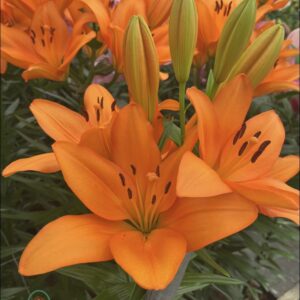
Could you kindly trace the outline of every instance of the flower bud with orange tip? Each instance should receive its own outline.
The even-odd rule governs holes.
[[[124,66],[124,73],[128,86],[130,96],[135,102],[140,103],[146,113],[149,121],[153,121],[154,115],[157,107],[159,80],[159,67],[157,51],[149,28],[142,16],[133,16],[130,21],[125,34],[123,46]]]
[[[172,6],[169,24],[169,41],[172,60],[174,70],[176,78],[179,83],[184,83],[188,80],[191,66],[195,50],[197,40],[198,26],[198,16],[196,6],[194,0],[174,0]]]
[[[254,88],[261,82],[274,66],[275,63],[278,58],[280,51],[284,38],[284,28],[280,25],[274,25],[259,35],[249,47],[245,51],[236,63],[232,69],[226,80],[227,82],[233,78],[238,74],[242,73],[246,74],[252,83]]]
[[[232,67],[239,58],[247,46],[254,28],[256,12],[256,0],[243,0],[230,15],[224,27],[217,47],[215,60],[214,71],[214,77],[217,83],[223,82],[227,77],[232,68]]]

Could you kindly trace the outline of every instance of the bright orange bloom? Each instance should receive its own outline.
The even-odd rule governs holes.
[[[95,37],[95,33],[92,31],[86,34],[82,31],[82,27],[88,20],[84,18],[80,19],[74,26],[71,33],[58,8],[53,1],[49,1],[38,6],[33,16],[30,28],[25,32],[18,28],[5,26],[1,24],[1,55],[9,62],[21,68],[26,69],[21,76],[26,80],[37,78],[45,78],[53,80],[64,80],[67,72],[69,64],[80,48]]]
[[[278,10],[286,6],[289,1],[290,0],[270,0],[264,1],[264,4],[260,5],[259,6],[260,1],[258,0],[257,0],[258,10],[257,8],[256,20],[257,22],[261,20],[266,14],[273,11]]]
[[[87,89],[84,96],[85,117],[61,105],[51,101],[43,99],[36,99],[31,103],[30,108],[38,123],[45,133],[55,141],[63,141],[77,143],[81,145],[90,144],[91,136],[97,128],[97,139],[93,134],[93,147],[105,157],[109,157],[110,153],[110,135],[111,125],[117,110],[116,102],[108,91],[104,88],[95,84],[91,84]],[[24,171],[36,171],[44,173],[58,172],[60,168],[53,152],[42,154],[14,161],[3,170],[3,176],[10,176],[17,172]]]
[[[115,6],[112,10],[107,9],[103,3],[97,0],[84,0],[83,3],[88,6],[95,15],[100,29],[100,40],[112,51],[115,66],[118,72],[122,72],[123,66],[123,41],[126,28],[132,16],[139,15],[145,19],[151,30],[158,54],[160,63],[164,63],[170,61],[170,56],[168,40],[168,23],[167,23],[172,2],[171,0],[163,0],[158,1],[152,0],[143,0],[139,1],[131,0],[123,0]]]
[[[203,65],[206,61],[209,56],[213,56],[215,54],[216,48],[218,42],[225,23],[228,17],[237,5],[239,4],[240,0],[196,0],[196,3],[198,11],[198,32],[197,49],[199,53],[195,58],[198,65]]]
[[[187,139],[185,145],[162,160],[161,155],[153,135],[153,130],[142,108],[134,103],[130,103],[117,114],[112,127],[112,151],[110,161],[97,152],[90,149],[88,144],[84,146],[68,142],[58,142],[54,144],[53,149],[61,167],[64,178],[71,189],[92,213],[78,216],[64,216],[45,226],[28,245],[22,255],[19,266],[19,272],[24,275],[35,275],[45,273],[66,266],[82,263],[106,261],[113,259],[141,286],[146,289],[164,289],[174,277],[186,253],[198,249],[245,228],[257,218],[257,208],[252,203],[237,196],[208,198],[202,201],[195,199],[177,199],[175,191],[178,166],[183,153],[194,146],[195,138]]]
[[[300,74],[299,64],[293,63],[293,58],[299,56],[299,49],[292,48],[291,45],[292,41],[287,39],[283,43],[281,51],[278,59],[274,67],[264,79],[260,83],[255,89],[254,96],[259,96],[271,93],[277,92],[281,92],[290,90],[299,91],[299,78]]]
[[[221,88],[212,102],[205,94],[195,88],[188,89],[187,95],[194,106],[198,117],[198,132],[200,144],[199,148],[201,159],[189,152],[184,155],[179,170],[177,192],[179,196],[188,197],[205,197],[232,193],[248,200],[262,208],[262,213],[271,208],[273,213],[277,210],[279,216],[284,216],[283,211],[287,209],[295,210],[299,209],[299,191],[285,184],[281,176],[289,177],[299,170],[299,159],[294,156],[282,159],[278,157],[284,142],[285,134],[284,128],[277,114],[272,110],[260,114],[244,122],[245,117],[252,99],[252,91],[251,84],[244,75],[240,75]],[[291,163],[295,165],[291,171]]]

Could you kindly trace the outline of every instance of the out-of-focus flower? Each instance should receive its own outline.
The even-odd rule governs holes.
[[[214,56],[219,39],[225,23],[227,21],[228,17],[240,2],[240,0],[219,0],[215,1],[211,0],[195,0],[198,12],[198,33],[197,46],[198,54],[195,58],[195,63],[199,66],[203,65],[207,60],[209,56]]]
[[[45,273],[67,266],[82,263],[106,261],[113,259],[143,288],[159,290],[165,288],[174,277],[186,253],[203,247],[215,241],[241,230],[251,224],[257,218],[257,208],[252,203],[237,196],[205,199],[177,199],[175,190],[178,166],[183,153],[193,147],[195,140],[186,140],[186,144],[162,160],[160,152],[154,139],[152,128],[139,104],[131,103],[118,113],[113,124],[112,135],[112,153],[110,161],[88,147],[68,142],[57,142],[52,146],[61,167],[64,178],[70,188],[92,213],[84,215],[62,217],[48,224],[33,238],[24,251],[20,259],[19,272],[27,276]]]
[[[71,33],[68,27],[58,8],[53,1],[49,1],[38,6],[33,16],[30,27],[25,31],[15,27],[8,27],[1,24],[1,53],[3,58],[9,62],[21,68],[26,69],[22,75],[25,80],[37,78],[46,78],[52,80],[64,80],[67,72],[69,64],[80,48],[95,37],[93,30],[86,34],[82,30],[83,25],[90,20],[84,18],[80,19],[73,27]]]
[[[99,32],[99,39],[110,49],[113,54],[115,68],[119,73],[123,73],[123,55],[122,51],[123,47],[123,42],[125,30],[131,17],[135,15],[140,15],[146,20],[151,30],[158,54],[160,63],[162,64],[170,61],[170,56],[168,40],[168,20],[172,2],[171,0],[156,1],[146,0],[137,1],[133,0],[122,0],[120,3],[116,4],[112,10],[108,10],[103,3],[96,0],[83,0],[82,2],[87,6],[88,6],[95,16],[100,29]],[[161,14],[157,12],[160,7],[163,13]]]
[[[201,159],[189,151],[184,155],[179,168],[177,194],[182,197],[205,197],[226,194],[235,194],[265,210],[270,208],[273,212],[277,209],[288,209],[297,211],[299,207],[299,191],[285,184],[283,179],[288,179],[299,171],[299,158],[295,156],[290,156],[286,158],[278,158],[284,141],[285,135],[284,127],[277,114],[272,110],[260,114],[244,122],[245,117],[248,111],[252,98],[252,89],[251,84],[244,75],[240,75],[221,88],[212,102],[205,94],[195,88],[188,89],[187,94],[194,106],[198,117],[198,132],[200,144],[199,149]],[[283,213],[278,213],[278,216],[283,216]]]
[[[104,88],[95,84],[91,84],[87,89],[84,96],[84,116],[52,101],[41,99],[34,100],[30,106],[30,108],[38,123],[45,133],[55,141],[63,141],[77,143],[83,145],[87,143],[91,146],[92,142],[94,148],[105,157],[110,157],[110,135],[111,125],[117,110],[116,102],[108,91]],[[50,153],[42,154],[14,161],[5,168],[2,173],[3,176],[11,176],[17,172],[26,171],[36,171],[44,173],[51,173],[61,170],[53,152]],[[94,140],[91,140],[92,133],[93,135]]]

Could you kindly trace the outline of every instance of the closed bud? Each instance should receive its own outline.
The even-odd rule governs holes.
[[[133,16],[129,23],[125,34],[123,47],[124,63],[124,73],[128,86],[130,96],[137,103],[141,104],[148,117],[149,120],[152,121],[157,107],[158,98],[159,76],[159,67],[157,51],[150,31],[147,24],[141,16]]]
[[[217,46],[214,69],[214,76],[217,83],[223,82],[227,77],[233,66],[247,46],[249,42],[254,27],[256,14],[256,0],[243,0],[234,10],[230,15],[224,27],[219,41]]]
[[[246,74],[251,81],[254,88],[259,84],[270,71],[273,67],[279,55],[280,51],[284,38],[284,28],[280,25],[274,25],[259,35],[249,47],[245,51],[233,68],[228,77],[226,81],[230,80],[238,74],[242,73]]]
[[[172,6],[169,24],[169,41],[172,60],[174,70],[176,78],[179,83],[184,83],[188,80],[190,72],[192,62],[195,51],[196,43],[197,39],[198,23],[198,18],[197,11],[194,0],[174,0]]]

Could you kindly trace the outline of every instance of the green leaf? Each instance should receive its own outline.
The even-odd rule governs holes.
[[[186,273],[179,289],[178,290],[177,295],[182,295],[186,293],[202,289],[207,286],[211,284],[224,285],[239,285],[244,284],[244,282],[238,279],[233,278],[229,278],[224,276],[212,274],[187,273]]]
[[[17,295],[22,292],[26,290],[26,288],[22,287],[16,287],[12,288],[5,288],[1,289],[1,299],[4,300],[17,299],[16,296]]]
[[[1,250],[1,259],[2,259],[17,253],[23,250],[25,248],[22,246],[18,246],[20,247],[2,247]]]
[[[202,249],[196,252],[197,256],[203,261],[220,273],[225,276],[228,277],[230,277],[230,274],[221,266],[210,256],[206,249]]]

